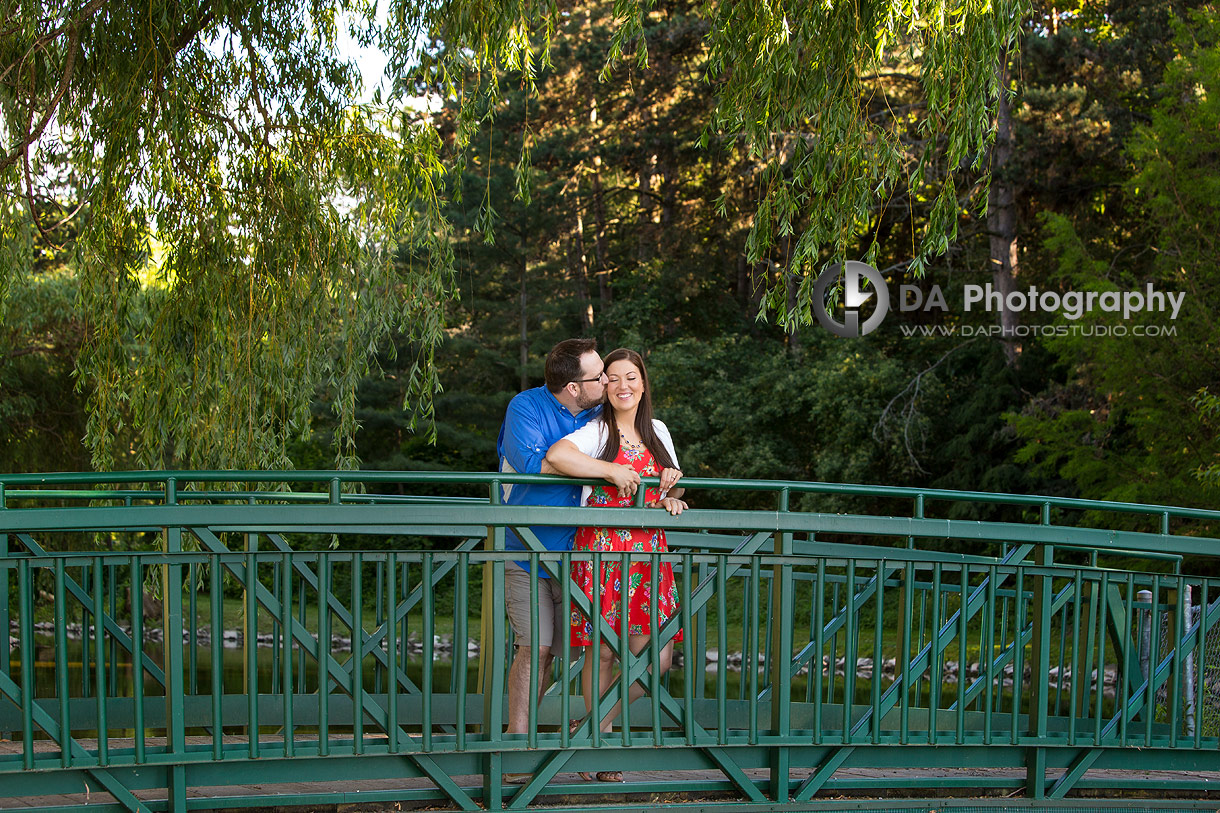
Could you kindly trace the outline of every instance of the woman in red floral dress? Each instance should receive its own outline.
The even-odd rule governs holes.
[[[646,489],[646,506],[664,508],[676,516],[687,506],[681,498],[684,489],[673,488],[682,475],[668,430],[661,421],[653,419],[649,386],[643,359],[635,351],[619,348],[605,357],[607,407],[600,418],[552,445],[546,459],[560,474],[607,479],[609,485],[586,489],[585,501],[589,506],[631,507],[642,477],[660,477],[661,489]],[[642,557],[630,562],[625,580],[622,575],[622,557],[605,554],[596,573],[590,560],[573,563],[573,579],[618,635],[625,614],[630,651],[637,654],[647,646],[652,633],[651,604],[655,603],[660,626],[679,611],[672,564],[659,564],[657,596],[651,596],[651,557]],[[667,549],[663,529],[581,527],[576,532],[574,551],[666,553]],[[598,664],[598,690],[600,695],[610,684],[614,655],[603,639],[599,658],[586,657],[582,683],[586,707],[592,710],[594,661]],[[583,647],[591,647],[592,625],[573,605],[571,644]],[[659,668],[663,673],[671,666],[673,641],[662,648]],[[617,704],[602,720],[602,729],[607,731],[618,712]],[[597,779],[620,782],[619,772],[601,772]],[[631,701],[645,693],[640,683],[631,684]],[[683,640],[680,630],[674,641]]]

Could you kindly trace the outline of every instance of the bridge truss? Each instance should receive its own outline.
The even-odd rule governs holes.
[[[647,508],[549,508],[500,505],[502,483],[550,481],[525,475],[377,473],[142,472],[119,475],[29,475],[0,477],[0,635],[10,656],[0,662],[0,807],[140,811],[379,802],[429,802],[461,810],[529,808],[544,799],[616,796],[615,809],[653,809],[640,792],[704,794],[733,809],[806,809],[845,791],[1018,794],[1052,807],[1094,790],[1202,794],[1220,778],[1219,664],[1208,661],[1220,631],[1220,581],[1214,578],[1220,512],[1022,496],[790,482],[686,480],[694,502],[748,507],[689,510],[678,517]],[[580,696],[581,653],[563,641],[541,702],[531,701],[527,733],[505,734],[507,668],[514,642],[504,615],[504,564],[523,555],[503,552],[508,527],[535,549],[527,557],[560,581],[574,612],[589,615],[588,602],[567,577],[574,560],[619,565],[664,559],[674,566],[682,608],[637,655],[604,619],[593,631],[626,665],[590,714]],[[670,554],[548,553],[529,526],[666,527]],[[608,734],[592,724],[635,684],[646,690]],[[621,785],[580,782],[573,772],[626,770],[631,781]],[[669,643],[680,665],[663,675],[655,667]],[[530,775],[523,785],[505,783],[505,773]],[[893,768],[880,779],[858,769]]]

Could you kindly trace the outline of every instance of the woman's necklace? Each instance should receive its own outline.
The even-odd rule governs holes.
[[[628,439],[621,430],[619,432],[620,440],[623,445],[635,448],[642,446],[642,439],[634,442]]]

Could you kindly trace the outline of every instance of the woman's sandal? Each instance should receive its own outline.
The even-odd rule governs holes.
[[[584,781],[589,782],[595,781],[621,783],[625,782],[624,774],[620,771],[600,771],[596,773],[581,771],[577,773],[578,777]],[[584,721],[580,719],[573,719],[569,721],[569,734],[574,735]]]

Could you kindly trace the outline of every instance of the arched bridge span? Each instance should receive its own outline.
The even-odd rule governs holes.
[[[656,510],[501,506],[502,484],[546,480],[525,475],[385,472],[138,472],[0,476],[0,632],[10,656],[0,661],[0,807],[141,811],[379,802],[447,805],[455,809],[514,809],[611,795],[617,809],[653,809],[640,793],[680,792],[747,809],[803,809],[837,795],[882,787],[916,797],[942,792],[1024,795],[1052,807],[1089,792],[1121,789],[1201,795],[1220,777],[1219,631],[1218,511],[1038,497],[777,481],[685,480],[695,507],[675,518]],[[681,610],[637,655],[604,620],[593,633],[627,664],[597,704],[605,711],[637,683],[646,690],[608,734],[591,725],[580,695],[580,652],[562,643],[541,701],[530,701],[528,732],[505,734],[507,665],[514,641],[504,613],[504,563],[523,555],[503,552],[507,527],[537,548],[526,556],[560,580],[576,614],[589,605],[567,577],[575,560],[624,566],[642,558],[674,565]],[[529,526],[665,527],[669,554],[554,554],[538,546]],[[622,785],[580,781],[577,771],[626,771]],[[682,629],[669,673],[651,668]]]

